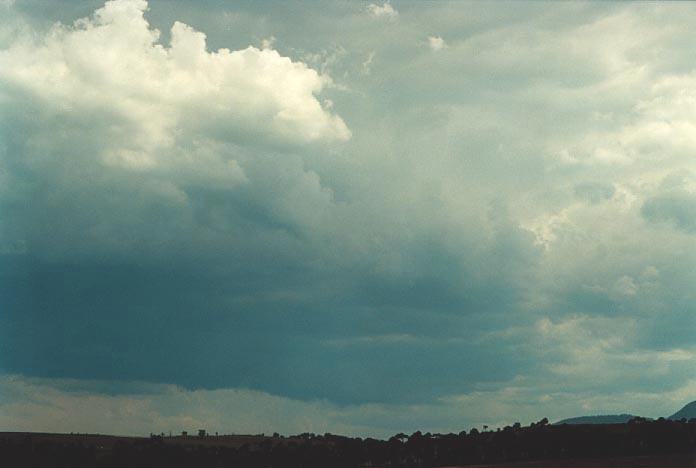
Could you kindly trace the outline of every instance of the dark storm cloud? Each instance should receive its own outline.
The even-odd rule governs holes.
[[[495,348],[477,349],[475,336],[452,332],[452,327],[466,327],[468,322],[459,315],[438,317],[436,309],[425,315],[417,303],[410,311],[401,310],[401,302],[391,306],[381,299],[375,307],[341,307],[340,302],[313,298],[293,304],[292,298],[262,300],[263,291],[244,273],[245,281],[231,276],[214,277],[190,270],[183,274],[164,269],[146,270],[131,267],[50,265],[34,265],[4,282],[16,302],[3,304],[6,308],[2,364],[6,372],[48,377],[174,382],[189,388],[215,388],[234,387],[253,388],[301,399],[321,398],[344,403],[418,401],[470,388],[471,383],[487,379],[504,380],[512,377],[521,358],[499,354]],[[401,341],[381,338],[386,330],[412,338]],[[480,359],[497,361],[495,372],[480,368]],[[124,292],[113,298],[113,289]]]

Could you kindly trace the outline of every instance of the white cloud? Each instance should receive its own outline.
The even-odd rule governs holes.
[[[274,36],[270,36],[270,37],[262,39],[261,44],[261,49],[272,49],[276,41],[276,37]]]
[[[438,36],[429,36],[428,39],[428,43],[430,47],[433,51],[438,51],[443,49],[447,47],[447,45],[442,37]]]
[[[171,29],[171,46],[158,45],[159,31],[151,28],[143,15],[148,5],[144,0],[114,0],[106,3],[92,18],[77,21],[74,27],[56,26],[39,43],[20,39],[8,49],[0,52],[0,83],[7,99],[26,94],[39,101],[42,110],[48,114],[88,115],[98,111],[113,116],[116,131],[127,135],[131,152],[124,160],[124,166],[131,161],[137,167],[154,163],[154,156],[134,157],[132,151],[150,152],[163,147],[171,147],[181,137],[225,139],[241,133],[283,141],[299,142],[347,140],[351,134],[341,118],[328,112],[316,97],[330,82],[330,78],[269,48],[272,44],[262,50],[252,47],[236,51],[222,49],[212,52],[206,50],[206,35],[176,21]]]
[[[372,4],[368,5],[367,10],[372,16],[379,17],[387,18],[393,20],[398,16],[398,11],[392,7],[392,5],[388,2],[386,2],[381,5],[376,4]]]
[[[623,296],[633,296],[637,294],[638,288],[633,278],[629,276],[624,275],[615,282],[614,286],[614,290],[618,295]]]

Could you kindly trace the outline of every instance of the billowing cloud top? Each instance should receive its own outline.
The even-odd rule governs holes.
[[[430,47],[433,51],[437,51],[441,50],[446,47],[446,43],[445,43],[444,39],[438,36],[429,36],[428,38],[428,42]]]
[[[112,0],[96,11],[93,18],[77,20],[73,27],[55,26],[43,39],[19,41],[0,55],[0,78],[12,94],[28,94],[44,112],[56,115],[66,111],[88,114],[96,112],[111,113],[121,132],[128,133],[132,152],[115,154],[125,164],[153,164],[155,156],[149,151],[175,144],[178,137],[228,139],[241,133],[247,133],[255,138],[304,142],[347,140],[351,134],[342,120],[325,109],[316,97],[331,81],[328,77],[269,48],[261,50],[251,47],[237,51],[222,49],[212,52],[206,51],[206,35],[176,21],[171,29],[171,46],[166,47],[158,43],[160,32],[150,27],[143,15],[147,8],[145,0]],[[132,151],[144,151],[137,157]]]
[[[398,12],[388,1],[380,5],[378,4],[372,4],[368,5],[367,9],[370,14],[376,17],[383,17],[393,19],[398,16]]]

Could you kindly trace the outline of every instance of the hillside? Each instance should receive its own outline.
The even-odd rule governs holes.
[[[696,418],[696,401],[692,401],[686,405],[681,409],[669,417],[668,419],[673,420],[679,420],[683,418],[689,419]]]

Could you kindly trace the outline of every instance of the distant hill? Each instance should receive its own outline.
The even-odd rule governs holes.
[[[628,421],[636,416],[629,414],[621,414],[617,415],[605,415],[583,416],[565,419],[554,423],[555,425],[570,424],[568,425],[589,424],[618,424],[627,423]],[[684,419],[688,420],[696,418],[696,401],[692,401],[684,406],[684,407],[666,419],[672,420],[679,420]]]
[[[673,420],[679,420],[685,418],[688,420],[692,418],[696,418],[696,401],[693,401],[684,406],[683,408],[667,418]]]
[[[565,419],[555,423],[556,425],[567,424],[573,425],[582,424],[620,424],[627,423],[628,421],[636,416],[628,414],[621,414],[617,415],[604,415],[584,416]]]

